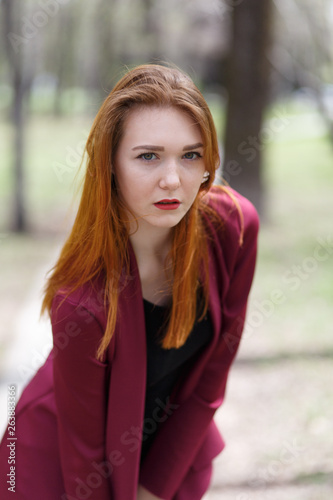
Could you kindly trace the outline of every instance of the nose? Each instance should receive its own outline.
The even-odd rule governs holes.
[[[164,165],[160,178],[159,185],[162,189],[167,190],[173,191],[177,189],[181,184],[180,179],[179,168],[176,162],[173,161],[168,163],[168,165]]]

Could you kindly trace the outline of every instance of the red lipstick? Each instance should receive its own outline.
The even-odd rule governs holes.
[[[180,201],[176,199],[164,199],[154,204],[154,206],[162,210],[173,210],[177,209],[180,205]]]

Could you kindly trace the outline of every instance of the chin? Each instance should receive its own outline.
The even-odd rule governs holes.
[[[181,220],[180,218],[180,220],[173,222],[168,223],[152,224],[153,227],[166,228],[170,228],[170,229],[178,225]]]
[[[147,221],[151,226],[163,228],[172,228],[178,225],[181,220],[183,219],[184,215],[180,216],[182,217],[170,217],[169,220],[166,220],[167,219],[166,217],[165,220],[162,220],[157,220]]]

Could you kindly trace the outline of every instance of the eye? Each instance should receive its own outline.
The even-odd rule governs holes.
[[[184,158],[188,160],[193,160],[197,159],[202,158],[202,155],[198,152],[188,152],[184,154]]]
[[[146,161],[151,161],[157,159],[157,156],[153,153],[144,153],[138,156],[138,158],[140,158]]]

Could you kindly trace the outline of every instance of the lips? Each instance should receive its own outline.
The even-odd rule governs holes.
[[[163,210],[173,210],[177,209],[180,205],[180,201],[176,199],[163,199],[153,205],[156,207]]]

